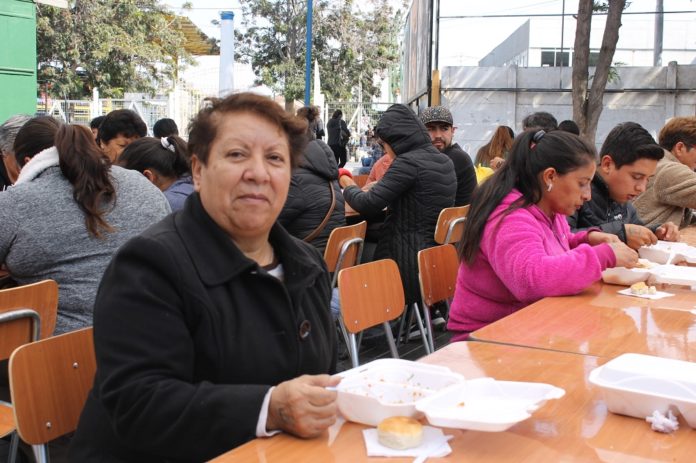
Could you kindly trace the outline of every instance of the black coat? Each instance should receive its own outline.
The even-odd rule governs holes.
[[[340,132],[341,127],[350,137],[350,131],[348,130],[346,122],[342,119],[336,118],[332,118],[327,122],[326,129],[328,133],[327,145],[341,145],[340,140],[341,141]]]
[[[622,241],[626,243],[625,224],[644,225],[632,203],[619,204],[610,197],[608,186],[599,173],[595,173],[591,185],[591,200],[584,203],[582,207],[574,214],[568,217],[568,220],[572,233],[592,227],[599,227],[603,232],[617,235]],[[659,226],[650,227],[653,233]]]
[[[374,214],[388,206],[385,222],[375,252],[375,259],[392,258],[397,262],[400,270],[407,303],[420,301],[420,291],[418,281],[417,252],[435,245],[434,232],[441,209],[453,206],[457,185],[452,161],[434,147],[425,127],[410,109],[403,105],[393,105],[384,113],[377,127],[380,138],[389,144],[397,155],[384,177],[365,193],[355,186],[344,189],[344,198],[356,211],[366,214]]]
[[[338,181],[338,169],[334,155],[329,146],[320,140],[315,140],[309,143],[303,162],[293,173],[287,200],[278,220],[285,227],[288,232],[299,239],[303,239],[312,233],[321,223],[328,213],[331,202],[331,186],[335,196],[335,206],[329,220],[321,232],[310,243],[323,253],[330,233],[334,228],[346,225],[344,201]]]
[[[95,302],[94,337],[98,370],[71,446],[70,461],[131,462],[187,462],[208,460],[254,438],[262,401],[271,386],[300,375],[328,373],[335,369],[336,353],[335,327],[328,308],[331,294],[328,272],[317,249],[290,236],[280,225],[274,225],[269,239],[284,269],[284,284],[244,256],[204,210],[196,192],[186,202],[183,210],[170,216],[121,247],[106,271]],[[312,330],[302,340],[300,326],[308,321]]]
[[[473,191],[477,184],[475,169],[472,161],[470,157],[458,144],[454,143],[443,151],[452,161],[454,165],[455,174],[457,179],[457,188],[454,206],[462,206],[470,204],[471,196]]]

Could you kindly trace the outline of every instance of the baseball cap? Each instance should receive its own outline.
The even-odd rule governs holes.
[[[434,106],[424,109],[420,116],[420,118],[424,125],[429,123],[436,122],[443,122],[453,126],[453,118],[450,110],[442,106]]]

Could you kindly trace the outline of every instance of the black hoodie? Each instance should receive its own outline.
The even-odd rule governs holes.
[[[326,143],[320,140],[313,140],[308,145],[303,162],[293,173],[287,200],[278,220],[286,229],[289,233],[298,238],[303,239],[311,234],[322,222],[329,210],[331,202],[331,191],[329,187],[330,181],[335,194],[336,204],[329,220],[319,235],[310,242],[321,252],[324,251],[329,235],[334,228],[345,225],[345,210],[344,201],[338,182],[338,169],[333,152]]]
[[[425,127],[417,116],[405,105],[393,105],[383,115],[375,129],[379,137],[391,146],[397,156],[384,177],[366,193],[353,186],[346,188],[343,193],[346,200],[357,212],[369,215],[388,207],[387,214],[374,259],[391,258],[397,262],[400,270],[407,304],[420,301],[420,291],[418,281],[417,252],[435,245],[434,232],[439,214],[442,209],[453,205],[457,188],[457,182],[452,161],[434,147]]]

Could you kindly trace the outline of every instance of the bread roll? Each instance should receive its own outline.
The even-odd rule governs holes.
[[[421,444],[423,436],[423,426],[416,420],[411,418],[400,416],[385,419],[379,423],[377,428],[378,432],[378,440],[381,445],[394,449],[401,450],[417,447]]]

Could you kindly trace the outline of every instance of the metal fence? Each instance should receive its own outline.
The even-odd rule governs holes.
[[[381,116],[392,103],[380,102],[363,103],[359,102],[330,102],[326,104],[325,110],[324,121],[326,122],[336,110],[340,109],[343,113],[343,117],[353,135],[353,138],[359,138],[359,135],[369,130],[373,130],[377,124]]]

